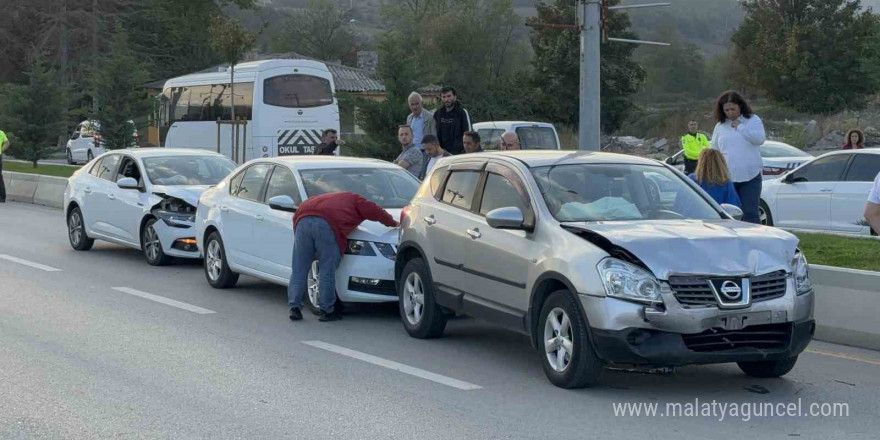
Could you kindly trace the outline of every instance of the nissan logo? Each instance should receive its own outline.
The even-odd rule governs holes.
[[[302,115],[303,115],[304,112],[302,110],[298,110],[297,114],[301,116]]]
[[[730,300],[739,300],[742,294],[742,288],[732,281],[728,280],[723,282],[720,289],[720,293],[726,298]]]

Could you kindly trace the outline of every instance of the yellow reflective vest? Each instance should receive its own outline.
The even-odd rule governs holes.
[[[684,150],[684,154],[687,159],[697,160],[701,151],[706,148],[710,148],[710,142],[704,134],[698,132],[696,135],[686,134],[681,138],[681,145]]]

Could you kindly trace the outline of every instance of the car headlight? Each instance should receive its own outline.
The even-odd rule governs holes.
[[[660,282],[649,272],[632,264],[613,258],[606,258],[599,263],[598,268],[607,296],[649,304],[662,303]]]
[[[345,254],[349,255],[370,256],[376,256],[375,252],[372,247],[368,241],[356,240],[348,240]]]
[[[813,290],[809,276],[809,268],[808,263],[803,253],[798,249],[792,262],[793,271],[793,275],[795,282],[796,292],[799,296]]]
[[[155,215],[162,220],[168,225],[174,227],[190,227],[195,221],[195,213],[185,213],[161,210],[154,211]]]
[[[381,255],[390,260],[395,260],[396,256],[396,251],[394,246],[390,244],[386,243],[375,242],[373,243],[381,254]]]

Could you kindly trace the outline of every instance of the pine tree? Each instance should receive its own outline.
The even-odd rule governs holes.
[[[150,107],[146,92],[140,86],[148,80],[145,68],[129,47],[127,35],[123,29],[118,28],[111,41],[108,53],[99,59],[95,67],[90,73],[90,86],[94,103],[91,117],[99,123],[98,131],[102,139],[104,147],[108,149],[121,149],[131,147],[134,143],[134,132],[133,119],[148,112]]]
[[[59,86],[56,71],[46,66],[41,56],[37,57],[25,74],[27,78],[27,85],[11,86],[6,89],[10,92],[9,103],[8,131],[15,139],[11,153],[17,157],[31,161],[36,168],[38,161],[47,157],[54,149],[59,136],[64,133],[65,128],[66,100],[63,89]]]

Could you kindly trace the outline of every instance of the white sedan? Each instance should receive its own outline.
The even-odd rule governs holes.
[[[762,174],[764,180],[777,178],[784,173],[797,167],[813,158],[813,156],[793,146],[777,141],[766,141],[760,148],[760,154],[762,158],[763,166]],[[683,150],[666,159],[666,163],[671,165],[684,173],[685,168]]]
[[[204,193],[200,199],[196,215],[196,235],[199,248],[205,257],[204,264],[207,282],[215,288],[227,288],[235,285],[241,273],[270,282],[286,286],[291,275],[292,253],[294,238],[292,219],[296,206],[309,197],[326,193],[348,191],[359,194],[382,207],[395,218],[399,217],[401,209],[409,203],[418,189],[420,182],[402,168],[380,160],[321,156],[290,156],[253,160],[242,166],[217,185]],[[397,301],[393,271],[398,241],[398,230],[367,220],[349,235],[345,254],[336,272],[337,298],[343,302],[384,302]],[[318,273],[320,269],[315,262],[309,274],[306,306],[317,314]]]
[[[762,224],[797,230],[822,231],[859,235],[877,235],[866,223],[863,214],[873,181],[880,172],[880,149],[837,151],[825,154],[786,174],[782,178],[764,182],[760,207]]]
[[[195,208],[202,192],[225,177],[235,168],[235,164],[220,154],[200,150],[152,148],[114,151],[101,155],[73,174],[64,193],[64,206],[70,244],[76,250],[90,250],[97,238],[141,250],[150,265],[165,265],[172,257],[199,258],[193,227]]]

